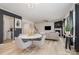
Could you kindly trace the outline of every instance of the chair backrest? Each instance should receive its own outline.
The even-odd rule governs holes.
[[[21,48],[26,48],[25,45],[25,44],[20,37],[16,37],[18,38],[15,38],[15,40],[17,47],[23,49]]]

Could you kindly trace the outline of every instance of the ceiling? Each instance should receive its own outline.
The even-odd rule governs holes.
[[[52,20],[53,21],[58,20],[64,18],[65,15],[69,12],[70,8],[73,4],[71,3],[0,3],[0,8],[4,9],[10,12],[14,13],[23,17],[24,19],[29,20],[36,22],[39,22],[45,20],[51,21]]]

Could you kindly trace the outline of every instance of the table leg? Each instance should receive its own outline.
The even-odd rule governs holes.
[[[66,49],[67,49],[68,41],[68,37],[66,37],[65,48]]]

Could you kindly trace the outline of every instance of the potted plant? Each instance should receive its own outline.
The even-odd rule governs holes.
[[[70,24],[67,24],[65,28],[66,36],[69,36],[70,34],[71,28]]]

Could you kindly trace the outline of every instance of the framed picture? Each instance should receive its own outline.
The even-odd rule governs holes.
[[[21,23],[21,19],[15,18],[15,28],[22,28]]]

